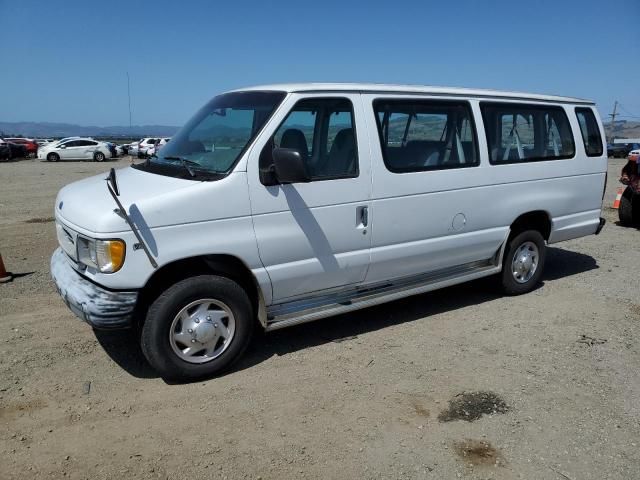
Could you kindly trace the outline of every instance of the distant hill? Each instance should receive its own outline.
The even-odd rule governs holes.
[[[614,127],[613,131],[615,138],[640,138],[640,122],[634,121],[628,121],[624,120],[622,121],[616,121]],[[608,136],[611,137],[611,121],[605,123],[605,130]]]
[[[176,133],[179,127],[174,126],[152,125],[136,125],[131,127],[125,126],[110,126],[106,127],[88,126],[84,126],[62,123],[36,122],[0,122],[0,135],[9,136],[41,137],[45,138],[52,137],[83,136],[106,137],[134,137],[157,136],[171,136]]]

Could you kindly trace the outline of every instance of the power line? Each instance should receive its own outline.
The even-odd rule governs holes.
[[[620,109],[629,115],[625,115],[628,116],[634,117],[636,118],[640,118],[640,116],[634,114],[630,112],[625,108],[621,105],[619,105]]]

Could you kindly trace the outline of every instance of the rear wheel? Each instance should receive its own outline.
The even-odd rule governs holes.
[[[176,380],[190,380],[214,375],[223,371],[239,358],[246,348],[252,335],[254,322],[251,304],[246,292],[235,282],[224,277],[209,275],[203,275],[183,280],[170,287],[155,300],[149,309],[142,329],[141,346],[144,353],[149,362],[164,378]]]
[[[94,159],[96,162],[100,162],[104,161],[106,157],[105,157],[104,153],[97,151],[94,155]]]
[[[46,158],[48,162],[55,162],[59,161],[60,158],[58,154],[54,153],[49,153]]]
[[[501,281],[504,292],[510,295],[517,295],[529,292],[535,288],[538,284],[542,275],[546,254],[545,245],[545,241],[540,232],[533,230],[527,230],[516,235],[509,240],[504,256],[501,277]]]

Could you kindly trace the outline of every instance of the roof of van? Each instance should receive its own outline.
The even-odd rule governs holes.
[[[275,91],[298,92],[369,92],[403,94],[426,94],[436,96],[458,96],[480,98],[496,98],[543,101],[576,104],[587,104],[594,105],[593,101],[584,99],[560,96],[519,92],[502,91],[496,90],[412,85],[382,84],[356,83],[290,83],[288,84],[276,84],[255,86],[233,90],[234,91]]]

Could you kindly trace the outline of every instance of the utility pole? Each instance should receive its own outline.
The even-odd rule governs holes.
[[[618,104],[617,99],[614,103],[613,113],[608,115],[611,117],[611,127],[610,138],[612,144],[614,139],[615,123],[615,118],[617,115],[617,106]]]
[[[127,80],[128,100],[129,120],[130,128],[130,132],[131,134],[132,126],[131,103],[130,90],[130,84],[129,73],[127,70]],[[614,115],[615,113],[615,107],[614,109]]]

